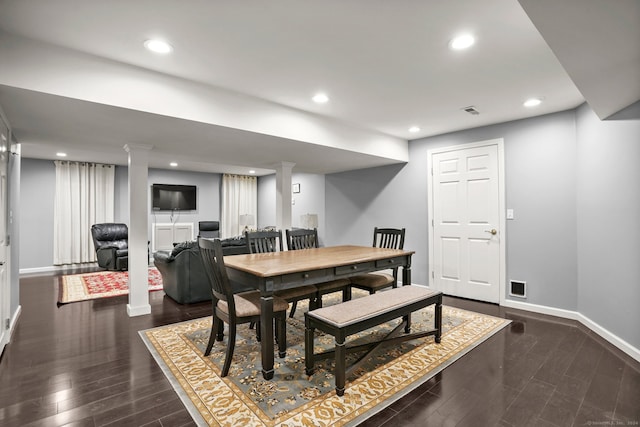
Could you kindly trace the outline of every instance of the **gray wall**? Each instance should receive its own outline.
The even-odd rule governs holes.
[[[53,161],[23,158],[20,176],[20,269],[46,268],[53,266],[53,223],[55,180],[55,166]],[[190,222],[194,224],[194,234],[197,234],[198,220],[220,220],[220,190],[221,174],[216,174],[156,169],[149,169],[149,189],[148,204],[150,213],[148,235],[151,241],[152,222],[171,222],[170,214],[163,212],[152,212],[150,191],[152,183],[197,185],[197,210],[192,213],[176,213],[172,222]],[[123,166],[117,166],[115,172],[115,204],[114,221],[129,223],[128,200],[128,168]]]
[[[55,183],[55,166],[53,161],[25,158],[21,158],[20,186],[20,243],[19,247],[20,253],[20,260],[19,265],[20,269],[46,267],[53,265],[54,205]]]
[[[257,205],[257,225],[260,229],[266,226],[276,226],[276,176],[274,173],[273,175],[269,175],[258,177],[257,188]]]
[[[414,146],[409,145],[410,163],[403,165],[395,165],[326,175],[325,194],[327,231],[326,236],[327,244],[355,244],[368,246],[372,244],[373,228],[377,226],[382,227],[406,228],[405,248],[415,250],[419,248],[426,222],[427,211],[426,196],[426,168],[411,157]],[[414,274],[425,269],[423,259],[426,253],[423,249],[414,258],[414,263],[418,262],[423,268],[414,269]],[[425,283],[420,277],[426,274],[413,275],[414,282]]]
[[[416,251],[413,261],[412,278],[414,283],[426,285],[429,277],[428,254],[427,194],[428,178],[427,150],[503,137],[505,150],[506,206],[515,210],[515,219],[507,222],[506,238],[507,258],[507,279],[527,280],[527,302],[575,311],[577,290],[575,171],[576,153],[574,112],[570,111],[540,117],[501,124],[412,141],[409,148],[409,163],[404,166],[391,166],[327,175],[326,198],[328,231],[327,241],[331,243],[350,243],[371,244],[373,226],[404,227],[408,230],[404,248]]]
[[[318,236],[321,244],[324,242],[326,230],[325,221],[325,176],[317,174],[297,173],[292,173],[292,183],[296,183],[300,184],[300,193],[292,194],[292,227],[301,227],[301,215],[308,214],[318,214]],[[262,227],[276,224],[276,174],[264,176],[258,178],[258,227]]]
[[[618,121],[600,121],[588,107],[582,106],[577,111],[578,147],[577,197],[578,213],[577,229],[578,235],[578,276],[579,280],[578,311],[604,328],[618,335],[636,348],[640,348],[640,120]]]
[[[153,223],[167,223],[171,222],[178,223],[194,223],[194,238],[198,230],[198,221],[220,221],[220,196],[221,174],[204,173],[157,169],[149,169],[148,178],[149,191],[148,196],[149,213],[148,226],[149,239],[151,239]],[[151,184],[197,185],[197,209],[193,211],[177,212],[172,216],[170,212],[164,211],[152,211],[151,206]],[[118,166],[115,172],[115,221],[129,223],[128,180],[128,167]]]

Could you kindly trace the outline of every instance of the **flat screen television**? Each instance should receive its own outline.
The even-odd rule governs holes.
[[[184,185],[156,184],[152,184],[152,206],[153,210],[196,210],[196,186]]]

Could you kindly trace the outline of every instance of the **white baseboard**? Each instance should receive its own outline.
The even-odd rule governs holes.
[[[584,325],[595,332],[602,337],[636,360],[640,362],[640,349],[636,348],[621,338],[617,336],[582,314],[578,313],[579,317],[578,320]]]
[[[579,312],[539,305],[523,302],[511,300],[505,300],[502,305],[506,307],[524,310],[578,321],[588,328],[596,333],[604,339],[634,359],[640,362],[640,350],[616,335],[601,326]]]
[[[70,271],[80,267],[80,266],[73,266],[65,265],[63,266],[51,266],[31,268],[24,268],[19,270],[19,275],[24,276],[33,275],[37,275],[45,273],[58,272]],[[97,263],[85,263],[81,267],[97,267]]]
[[[9,330],[8,335],[9,333],[9,342],[10,342],[14,331],[21,313],[21,305],[18,305],[18,306],[12,317],[10,321]]]
[[[48,266],[48,267],[26,268],[20,269],[19,272],[20,275],[37,275],[37,274],[53,272],[59,271],[63,268],[62,267],[56,266]]]
[[[501,304],[502,306],[506,307],[519,309],[547,315],[555,316],[573,320],[579,320],[579,313],[575,311],[568,310],[545,306],[533,304],[525,302],[518,301],[505,299]]]

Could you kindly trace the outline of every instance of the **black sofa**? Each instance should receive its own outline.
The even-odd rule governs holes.
[[[92,225],[91,230],[92,238],[96,252],[98,265],[103,268],[110,270],[118,270],[122,271],[128,269],[128,228],[126,224],[120,223],[103,223]]]
[[[197,240],[176,244],[172,251],[159,251],[154,254],[154,264],[162,275],[164,293],[180,304],[187,304],[211,300],[211,289],[202,263]],[[221,240],[224,256],[248,253],[245,237],[238,237]]]

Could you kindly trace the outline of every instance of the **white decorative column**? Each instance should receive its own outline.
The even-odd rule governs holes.
[[[292,170],[296,163],[286,162],[281,162],[276,168],[276,225],[279,230],[284,230],[290,228],[292,223]]]
[[[148,280],[148,165],[149,152],[153,146],[147,145],[128,144],[123,147],[128,153],[128,175],[129,209],[128,259],[129,281],[129,303],[127,307],[127,312],[130,317],[148,314],[152,311],[149,303]]]

